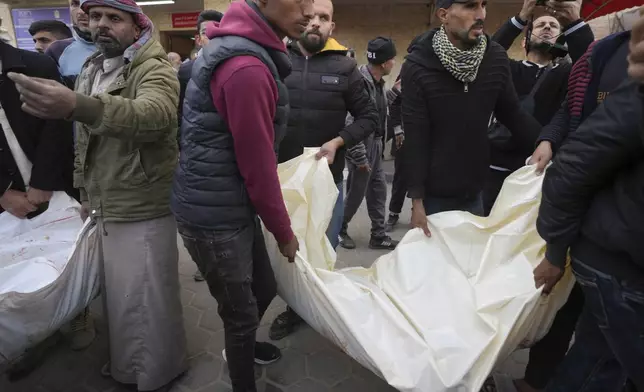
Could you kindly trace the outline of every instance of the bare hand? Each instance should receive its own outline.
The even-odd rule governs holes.
[[[535,268],[534,273],[535,286],[537,289],[544,286],[543,291],[544,294],[548,295],[563,276],[565,270],[551,264],[545,257],[540,264]]]
[[[399,149],[402,147],[404,140],[405,137],[403,132],[403,134],[399,134],[395,136],[396,148]]]
[[[524,0],[524,2],[521,10],[519,13],[519,18],[523,21],[528,21],[528,20],[533,13],[534,9],[536,5],[536,0]]]
[[[85,222],[89,216],[90,214],[90,209],[89,202],[86,201],[82,203],[80,211],[80,215],[82,222]]]
[[[8,212],[12,215],[22,219],[24,219],[28,214],[37,210],[37,207],[29,202],[27,198],[27,193],[19,191],[13,190],[7,190],[0,198],[0,205],[4,210]]]
[[[531,165],[536,165],[536,172],[541,175],[550,161],[551,161],[553,154],[550,142],[546,141],[542,141],[534,152],[528,163]]]
[[[416,228],[420,228],[427,237],[431,237],[431,233],[428,226],[428,222],[424,207],[421,200],[414,200],[413,202],[411,222],[412,226]]]
[[[581,10],[582,0],[566,1],[549,0],[546,4],[548,11],[556,18],[561,22],[562,28],[577,20],[581,19]]]
[[[27,192],[27,199],[32,205],[37,206],[43,204],[47,202],[51,199],[53,192],[51,191],[45,191],[30,187]]]
[[[629,76],[640,83],[644,84],[644,7],[640,7],[640,18],[633,26],[631,34],[631,40],[629,45],[630,51],[628,58],[629,65],[628,70]]]
[[[365,172],[371,172],[371,168],[369,164],[365,164],[363,165],[359,165],[357,166],[358,170]]]
[[[62,84],[53,80],[26,76],[26,75],[9,72],[8,76],[16,85],[17,90],[20,94],[20,98],[23,103],[22,110],[34,116],[44,119],[63,119],[69,117],[76,107],[76,94],[71,90]]]
[[[279,244],[279,249],[283,256],[287,258],[289,263],[294,263],[296,254],[299,249],[299,243],[296,236],[293,236],[293,238],[290,242],[283,244]]]
[[[334,163],[335,155],[337,150],[344,145],[343,138],[338,137],[326,143],[321,147],[319,152],[316,155],[316,159],[318,160],[324,157],[326,157],[330,165]]]

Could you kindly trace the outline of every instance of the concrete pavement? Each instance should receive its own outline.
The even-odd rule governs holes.
[[[283,358],[275,364],[265,367],[257,367],[256,372],[260,392],[382,392],[395,390],[342,352],[310,328],[304,327],[293,335],[275,344],[283,349]],[[181,245],[180,262],[181,299],[184,306],[184,319],[186,327],[190,360],[190,370],[178,380],[171,392],[224,392],[231,391],[227,368],[221,356],[223,345],[223,325],[216,312],[216,303],[209,293],[206,284],[194,282],[192,275],[196,268]],[[0,392],[110,392],[133,391],[100,375],[101,366],[108,360],[108,350],[104,320],[101,315],[100,301],[96,301],[92,308],[96,318],[98,334],[95,343],[84,352],[72,352],[63,341],[49,352],[42,365],[27,377],[17,382],[9,383],[5,376],[0,376]],[[339,250],[337,268],[361,266],[368,267],[383,252],[368,250],[370,223],[364,203],[348,230],[359,246],[356,250]],[[258,333],[258,340],[268,340],[268,328],[273,319],[285,309],[285,304],[279,298],[274,301],[263,320]],[[517,353],[498,370],[520,378],[527,361],[526,350]],[[408,202],[404,209],[399,227],[391,236],[399,240],[409,228],[410,211]]]

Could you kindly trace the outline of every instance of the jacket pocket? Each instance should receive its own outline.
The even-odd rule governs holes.
[[[139,149],[135,149],[120,162],[120,169],[114,178],[121,184],[123,188],[135,188],[149,184],[149,180],[141,160],[141,154]]]

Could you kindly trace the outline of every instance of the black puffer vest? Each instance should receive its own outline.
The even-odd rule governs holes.
[[[227,124],[218,113],[214,105],[210,89],[210,83],[215,68],[226,60],[236,56],[255,56],[266,64],[275,79],[279,93],[276,113],[274,119],[276,155],[281,138],[284,136],[289,110],[288,91],[282,80],[286,75],[280,75],[278,70],[290,69],[289,59],[286,54],[265,48],[254,42],[245,38],[236,36],[227,36],[214,38],[195,62],[191,79],[188,84],[183,109],[183,117],[181,133],[181,151],[179,164],[176,169],[171,206],[173,212],[178,222],[191,226],[208,230],[229,230],[243,227],[252,221],[256,214],[250,200],[242,177],[239,171],[234,150],[233,138]]]

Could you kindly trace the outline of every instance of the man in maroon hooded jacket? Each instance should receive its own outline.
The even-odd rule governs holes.
[[[186,92],[181,133],[181,154],[175,177],[172,206],[185,245],[204,277],[218,303],[218,310],[225,326],[225,348],[223,356],[228,362],[234,392],[255,392],[254,363],[269,364],[281,357],[279,349],[267,343],[256,343],[256,330],[264,313],[276,294],[276,284],[258,217],[275,238],[283,255],[292,262],[299,247],[282,197],[277,171],[277,151],[288,117],[288,91],[282,80],[291,72],[291,64],[283,41],[285,37],[297,38],[303,33],[313,15],[313,0],[247,0],[232,3],[219,25],[210,25],[207,31],[210,42],[196,60]],[[323,147],[319,155],[332,161],[339,144]]]

